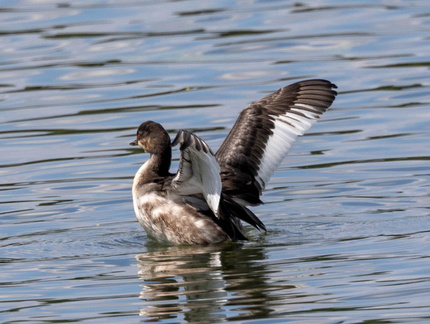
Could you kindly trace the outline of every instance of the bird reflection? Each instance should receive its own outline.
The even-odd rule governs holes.
[[[262,247],[244,246],[236,242],[219,246],[183,246],[155,247],[149,248],[148,252],[136,255],[138,262],[138,273],[143,282],[140,298],[145,301],[139,315],[146,316],[148,320],[175,319],[188,323],[195,322],[216,322],[229,319],[264,316],[271,312],[267,305],[270,298],[266,275],[269,271],[262,261],[267,258]],[[246,305],[252,305],[252,309],[247,309]]]

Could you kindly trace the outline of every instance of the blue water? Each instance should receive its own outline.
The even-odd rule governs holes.
[[[430,5],[425,1],[209,1],[5,1],[0,3],[0,191],[0,323],[89,322],[244,323],[427,323],[430,319],[430,77]],[[166,247],[150,241],[135,219],[130,195],[133,175],[148,156],[128,146],[141,122],[152,119],[163,124],[172,136],[182,127],[197,133],[216,151],[244,106],[283,86],[307,78],[324,78],[338,84],[339,95],[333,106],[307,134],[299,139],[270,182],[263,198],[266,204],[252,209],[266,223],[267,234],[248,228],[250,242],[212,247]],[[173,170],[177,165],[178,152],[174,153]]]

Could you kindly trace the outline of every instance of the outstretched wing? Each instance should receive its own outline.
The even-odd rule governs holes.
[[[204,194],[203,195],[210,208],[218,218],[218,212],[222,188],[219,165],[210,148],[204,141],[195,135],[185,130],[180,130],[172,144],[172,146],[179,144],[181,153],[178,171],[172,182],[172,186],[182,195]]]
[[[229,134],[217,152],[216,157],[221,168],[221,173],[223,192],[232,197],[243,205],[257,205],[261,203],[260,196],[266,184],[289,150],[298,135],[303,135],[331,105],[337,94],[333,89],[338,87],[329,81],[316,79],[298,82],[283,88],[253,103],[243,110]]]

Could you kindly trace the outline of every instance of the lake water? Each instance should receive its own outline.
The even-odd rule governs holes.
[[[0,175],[0,323],[120,322],[191,323],[428,323],[430,319],[430,6],[427,0],[367,1],[225,1],[203,0],[165,1],[97,1],[3,0],[0,5]],[[339,95],[333,106],[307,134],[299,139],[272,179],[263,198],[265,204],[253,209],[268,227],[267,234],[248,228],[249,242],[211,247],[168,247],[151,242],[136,221],[132,207],[131,186],[133,175],[148,156],[129,146],[141,121],[158,120],[173,137],[180,128],[192,130],[216,151],[242,108],[251,102],[287,84],[307,78],[326,78],[338,85]]]

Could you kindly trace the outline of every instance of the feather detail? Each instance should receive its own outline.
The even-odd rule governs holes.
[[[337,87],[327,80],[305,80],[285,87],[251,104],[242,111],[234,126],[216,154],[217,159],[221,168],[221,176],[223,184],[223,192],[233,198],[242,205],[257,205],[262,203],[260,199],[261,194],[273,173],[285,157],[297,136],[302,135],[317,121],[321,114],[327,110],[334,100],[337,93],[332,89]]]
[[[222,188],[219,165],[208,145],[201,139],[197,136],[185,130],[180,130],[172,143],[172,146],[179,144],[181,153],[178,171],[172,182],[172,187],[178,191],[181,195],[186,195],[203,194],[203,195],[209,206],[216,216],[219,217],[218,212]]]

